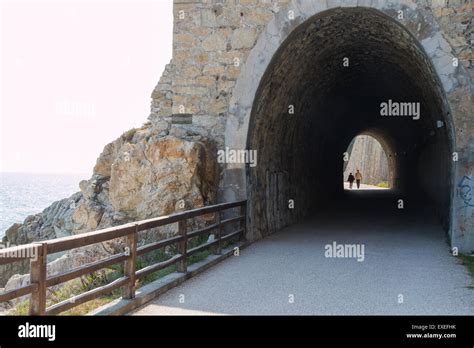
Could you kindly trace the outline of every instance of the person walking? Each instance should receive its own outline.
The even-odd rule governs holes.
[[[355,174],[355,177],[356,183],[358,190],[360,187],[361,182],[362,178],[362,175],[359,170],[358,168]]]
[[[353,183],[355,180],[355,178],[353,174],[351,172],[348,177],[349,187],[351,190],[353,187]]]

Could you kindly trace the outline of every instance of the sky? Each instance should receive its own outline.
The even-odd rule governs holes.
[[[172,0],[128,0],[124,1],[100,0],[23,1],[1,0],[1,6],[1,36],[0,143],[0,172],[59,173],[79,173],[92,174],[92,169],[104,146],[129,129],[142,126],[150,112],[151,93],[171,57],[172,47]]]

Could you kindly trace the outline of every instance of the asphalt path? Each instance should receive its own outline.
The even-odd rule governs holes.
[[[134,312],[135,315],[282,315],[458,315],[463,314],[474,315],[474,296],[473,281],[467,270],[450,252],[445,233],[432,215],[432,209],[421,206],[403,211],[396,208],[396,196],[385,190],[375,191],[359,190],[348,192],[345,202],[250,245],[237,256],[233,256],[168,292]],[[335,244],[335,253],[329,254]]]

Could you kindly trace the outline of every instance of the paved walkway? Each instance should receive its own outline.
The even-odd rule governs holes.
[[[474,315],[474,289],[466,288],[473,283],[465,267],[459,264],[457,259],[450,255],[444,232],[430,215],[431,209],[420,207],[418,212],[401,212],[391,208],[393,200],[389,197],[381,203],[376,196],[370,205],[359,200],[366,195],[381,195],[383,191],[362,191],[346,193],[349,197],[345,208],[325,212],[301,223],[291,226],[244,249],[238,257],[234,256],[172,290],[133,313],[138,315],[215,314],[314,314],[318,315],[399,314],[431,315],[446,314],[465,314]],[[360,263],[354,258],[325,258],[325,246],[334,242],[364,245],[364,260]],[[347,209],[347,207],[359,207],[359,209]]]
[[[383,187],[379,187],[374,185],[360,184],[360,189],[357,189],[357,186],[355,182],[353,184],[353,188],[351,189],[348,182],[344,182],[344,189],[348,190],[362,190],[366,189],[377,190],[388,190],[388,189]]]

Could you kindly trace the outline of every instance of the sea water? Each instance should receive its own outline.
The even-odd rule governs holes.
[[[22,223],[27,216],[39,213],[55,201],[68,197],[74,193],[79,191],[79,181],[89,178],[87,174],[45,174],[23,173],[0,173],[0,238],[4,236],[5,231],[14,223]]]

